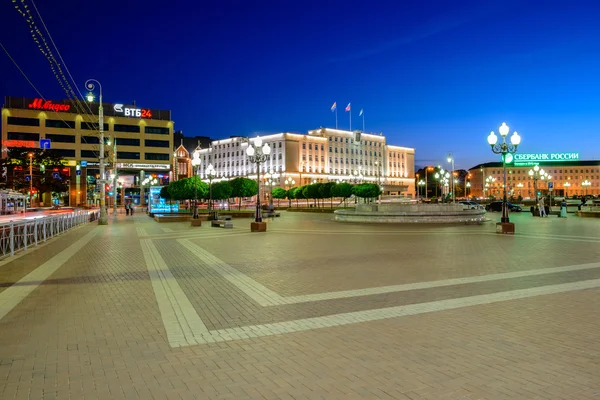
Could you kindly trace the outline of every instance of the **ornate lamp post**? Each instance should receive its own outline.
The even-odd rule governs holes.
[[[439,182],[442,189],[442,195],[444,195],[445,191],[444,189],[448,186],[449,178],[450,178],[450,174],[449,172],[444,170],[445,169],[440,169],[440,171],[439,172],[435,174],[435,178],[440,181]]]
[[[452,202],[455,203],[455,186],[454,169],[455,169],[453,153],[449,152],[447,157],[447,161],[452,164],[451,165],[452,170],[450,175],[452,180],[452,185],[451,183],[452,189]]]
[[[571,185],[569,181],[565,182],[563,186],[564,186],[565,190],[565,200],[568,196],[568,189]]]
[[[586,179],[585,181],[581,183],[582,187],[586,190],[585,191],[584,195],[587,196],[587,189],[590,185],[591,187],[591,182]]]
[[[286,186],[286,190],[288,190],[288,196],[289,206],[291,209],[291,199],[289,195],[289,192],[290,188],[294,186],[296,181],[289,177],[287,177],[284,182],[285,186]]]
[[[504,121],[499,128],[499,132],[502,138],[502,143],[498,143],[498,138],[492,130],[488,137],[488,143],[494,153],[502,155],[503,167],[503,178],[504,182],[503,187],[503,203],[502,212],[503,212],[501,220],[502,228],[501,233],[514,233],[514,224],[510,224],[508,213],[507,198],[507,186],[506,159],[507,155],[516,153],[518,145],[520,144],[521,138],[515,130],[510,139],[510,143],[507,143],[506,138],[509,132],[509,128]]]
[[[85,84],[86,87],[89,91],[87,98],[88,102],[92,102],[94,100],[94,96],[92,92],[98,84],[99,92],[99,133],[100,137],[99,150],[99,165],[101,181],[100,182],[101,191],[100,204],[100,215],[98,221],[98,225],[107,225],[106,194],[106,190],[105,185],[106,181],[104,159],[104,122],[102,98],[102,87],[99,81],[92,79],[88,79]]]
[[[465,193],[467,198],[469,197],[470,187],[471,187],[471,183],[468,181],[465,186]]]
[[[205,171],[205,176],[209,181],[209,196],[208,209],[209,219],[212,220],[212,213],[211,215],[212,207],[212,181],[215,177],[216,176],[216,172],[211,162],[207,167]]]
[[[425,181],[421,180],[418,183],[418,197],[420,197],[421,187],[425,186]]]
[[[201,163],[200,154],[198,150],[193,151],[193,158],[191,162],[192,164],[194,175],[194,204],[193,219],[199,219],[198,212],[198,200],[197,189],[198,171],[198,167]]]
[[[29,161],[29,177],[30,185],[29,198],[30,208],[33,208],[32,198],[33,194],[33,180],[32,167],[33,157],[33,153],[29,152],[31,153],[28,153]]]
[[[532,170],[529,170],[528,174],[531,176],[534,181],[534,188],[536,203],[536,205],[538,201],[537,182],[540,179],[546,179],[546,178],[550,181],[551,177],[544,169],[540,169],[540,167],[536,165]]]
[[[246,151],[249,161],[256,164],[257,170],[257,177],[258,189],[256,205],[256,209],[255,222],[251,226],[251,231],[266,231],[266,223],[263,223],[261,215],[260,192],[260,164],[266,162],[270,157],[271,147],[266,143],[263,145],[261,137],[256,137],[253,142],[249,142]]]

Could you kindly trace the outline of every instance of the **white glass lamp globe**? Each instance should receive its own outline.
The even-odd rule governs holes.
[[[508,135],[509,131],[509,127],[507,126],[505,122],[504,121],[500,127],[499,126],[499,131],[500,135],[504,137]]]

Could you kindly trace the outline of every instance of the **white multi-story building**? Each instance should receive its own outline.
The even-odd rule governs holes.
[[[271,148],[270,159],[261,165],[261,172],[274,174],[279,185],[283,187],[286,178],[291,177],[295,182],[295,186],[302,186],[313,182],[346,181],[354,183],[363,182],[371,182],[380,184],[385,194],[401,194],[414,197],[414,149],[386,144],[386,136],[325,128],[319,128],[306,134],[280,133],[261,137],[263,143],[268,143]],[[228,179],[240,176],[256,179],[257,168],[255,164],[249,162],[246,152],[247,144],[254,138],[233,137],[228,139],[212,141],[211,147],[199,150],[202,165],[199,169],[200,176],[204,179],[206,166],[212,164],[216,172],[217,179]]]

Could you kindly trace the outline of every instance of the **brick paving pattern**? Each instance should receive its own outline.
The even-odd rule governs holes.
[[[600,238],[597,221],[581,219],[533,218],[525,213],[511,217],[518,226],[515,237],[496,236],[492,222],[481,226],[377,226],[334,223],[329,215],[287,214],[269,223],[268,233],[249,234],[249,219],[234,220],[234,229],[192,228],[186,223],[157,224],[141,213],[131,217],[121,216],[107,227],[83,226],[0,266],[0,339],[0,398],[5,399],[520,399],[600,399],[600,341]]]

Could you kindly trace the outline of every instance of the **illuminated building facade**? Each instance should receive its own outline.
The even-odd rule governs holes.
[[[563,196],[600,195],[600,161],[594,160],[579,160],[579,153],[547,153],[521,154],[517,153],[514,162],[507,164],[507,187],[509,196],[528,198],[535,198],[534,179],[528,174],[536,165],[550,176],[550,180],[544,179],[537,179],[537,191],[541,194],[548,194],[551,186],[553,196]],[[471,195],[479,197],[487,197],[491,195],[498,198],[502,195],[503,187],[503,171],[501,162],[490,162],[474,166],[470,169],[471,179]]]
[[[77,103],[67,100],[59,101],[13,97],[6,97],[2,112],[2,157],[6,156],[7,149],[11,147],[49,148],[57,150],[62,157],[67,160],[72,171],[71,175],[78,178],[70,180],[72,206],[90,201],[80,194],[86,192],[86,184],[94,182],[99,173],[99,156],[98,103]],[[139,186],[144,174],[152,174],[163,180],[168,181],[173,155],[173,124],[170,111],[141,108],[131,105],[103,103],[105,141],[116,139],[117,147],[116,158],[119,184],[126,188]],[[110,174],[115,158],[113,144],[105,146],[107,174]]]
[[[401,194],[414,198],[414,149],[405,147],[388,145],[385,136],[325,128],[319,128],[306,134],[280,133],[260,137],[264,143],[268,143],[272,150],[269,160],[261,165],[261,172],[275,174],[279,186],[283,187],[286,177],[292,177],[298,186],[303,186],[314,182],[343,181],[354,183],[370,182],[380,184],[385,194]],[[210,147],[201,149],[199,154],[203,164],[199,169],[200,176],[205,179],[204,171],[210,162],[215,168],[217,179],[228,179],[243,175],[256,180],[257,166],[249,162],[245,151],[252,138],[234,137],[232,138],[212,141]]]

